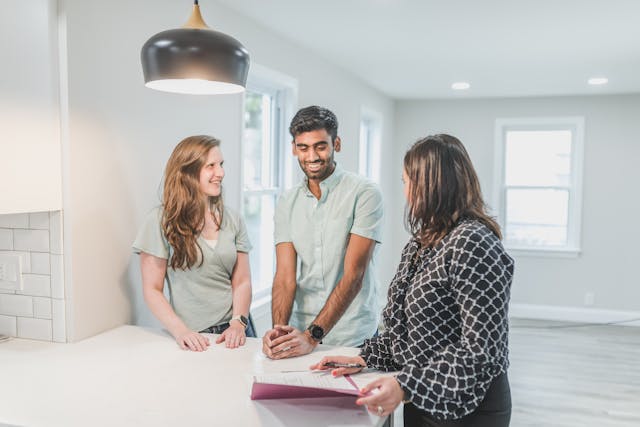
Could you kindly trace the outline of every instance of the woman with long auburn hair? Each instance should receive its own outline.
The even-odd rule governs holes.
[[[403,167],[404,194],[407,202],[405,223],[412,236],[402,251],[400,264],[389,288],[387,305],[383,313],[385,329],[380,335],[366,341],[358,357],[325,357],[312,368],[324,369],[327,362],[352,363],[385,371],[398,371],[397,375],[376,380],[363,388],[363,394],[378,388],[378,393],[357,399],[357,403],[382,416],[390,414],[400,403],[404,403],[404,426],[443,426],[508,427],[512,408],[508,375],[508,306],[514,263],[502,246],[499,226],[487,213],[477,176],[466,150],[458,138],[442,134],[427,137],[416,142],[405,155]],[[339,375],[358,372],[361,368],[336,368],[332,374]]]
[[[162,205],[152,210],[145,220],[133,245],[134,252],[140,254],[144,299],[152,312],[175,338],[180,348],[203,352],[211,343],[202,333],[219,333],[216,343],[225,342],[227,347],[234,348],[244,344],[246,336],[256,336],[248,320],[251,297],[251,282],[248,253],[251,248],[244,222],[238,214],[224,205],[222,198],[222,181],[224,177],[223,159],[219,140],[209,135],[187,137],[176,146],[167,163],[165,171]],[[163,292],[165,278],[169,286],[170,303],[165,297]]]

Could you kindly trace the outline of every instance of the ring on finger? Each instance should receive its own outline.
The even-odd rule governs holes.
[[[378,405],[377,407],[377,411],[378,415],[382,415],[384,412],[384,408],[382,406]]]

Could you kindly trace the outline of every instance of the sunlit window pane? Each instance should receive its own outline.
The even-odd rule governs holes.
[[[265,94],[261,94],[247,91],[245,99],[245,114],[243,139],[244,177],[244,183],[245,189],[257,189],[266,188],[271,186],[271,170],[270,166],[271,156],[272,123],[271,119],[272,105],[272,96]]]
[[[571,144],[572,134],[570,130],[543,131],[510,131],[506,132],[505,157],[505,182],[507,186],[566,186],[570,185],[571,163]]]
[[[270,290],[273,277],[274,257],[273,235],[274,231],[274,222],[273,222],[275,202],[276,197],[275,194],[246,194],[244,198],[244,217],[253,248],[250,255],[250,261],[252,276],[253,293],[256,294],[263,290]]]
[[[552,189],[507,189],[506,196],[506,216],[507,220],[505,234],[505,240],[510,244],[521,246],[561,246],[567,243],[568,208],[569,202],[569,191]]]
[[[512,222],[535,224],[549,224],[567,226],[568,199],[570,193],[566,190],[544,189],[508,189],[506,196],[507,217]]]

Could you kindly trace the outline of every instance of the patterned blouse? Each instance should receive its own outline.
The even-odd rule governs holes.
[[[514,264],[512,259],[505,251],[500,241],[485,225],[475,220],[463,220],[433,248],[421,251],[419,242],[413,238],[404,248],[399,266],[389,288],[387,305],[383,312],[385,331],[377,337],[366,341],[361,353],[368,366],[387,371],[400,371],[396,379],[413,404],[438,419],[458,419],[474,411],[482,401],[493,379],[506,372],[508,365],[508,305]]]

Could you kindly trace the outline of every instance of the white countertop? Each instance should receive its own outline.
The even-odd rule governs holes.
[[[354,348],[319,346],[312,354],[297,358],[278,361],[269,360],[261,353],[261,339],[248,339],[246,345],[238,350],[215,344],[215,335],[210,336],[212,344],[207,351],[199,353],[180,350],[170,336],[162,332],[133,326],[123,326],[74,344],[60,344],[18,339],[0,343],[0,424],[35,427],[40,426],[234,426],[382,426],[382,419],[355,405],[355,397],[250,401],[251,375],[264,373],[306,369],[326,354],[355,355],[359,350]]]

